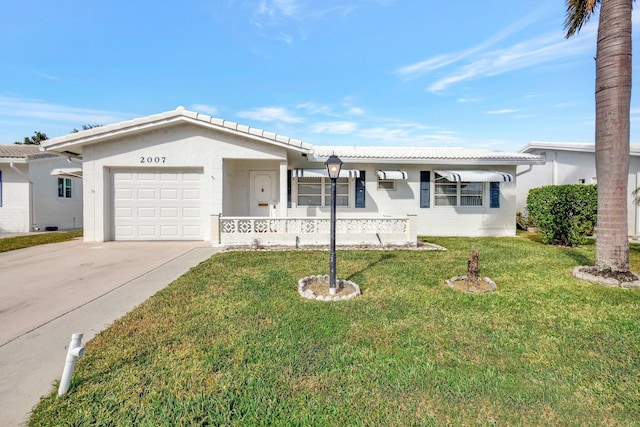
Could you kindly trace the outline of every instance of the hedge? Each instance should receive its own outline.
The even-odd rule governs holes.
[[[585,236],[594,232],[597,220],[597,187],[592,185],[573,184],[565,185],[546,186],[530,190],[527,199],[527,211],[532,225],[538,228],[541,237],[544,243],[574,246],[584,243]]]

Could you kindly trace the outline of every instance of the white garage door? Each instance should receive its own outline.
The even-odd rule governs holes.
[[[203,240],[203,211],[201,199],[202,189],[202,172],[197,170],[116,170],[112,172],[114,240]]]

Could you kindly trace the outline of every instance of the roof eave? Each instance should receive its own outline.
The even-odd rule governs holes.
[[[28,163],[28,159],[24,157],[0,157],[0,163],[15,163],[24,164]]]
[[[441,158],[403,159],[381,158],[357,158],[341,157],[341,160],[346,163],[359,164],[415,164],[438,165],[455,165],[488,166],[494,165],[499,166],[537,165],[546,163],[543,158],[535,159],[461,159],[449,158],[445,159]],[[314,162],[323,163],[327,159],[323,157],[315,157],[308,160]]]

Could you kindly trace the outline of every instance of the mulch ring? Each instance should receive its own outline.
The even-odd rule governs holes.
[[[487,277],[476,280],[471,280],[466,277],[468,276],[457,276],[445,281],[446,284],[453,289],[464,292],[477,294],[493,292],[493,291],[497,290],[497,286],[494,281]]]

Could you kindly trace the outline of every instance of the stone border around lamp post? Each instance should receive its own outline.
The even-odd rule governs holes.
[[[334,295],[323,293],[316,293],[312,288],[323,290],[328,289],[329,275],[317,275],[313,276],[308,276],[303,278],[298,281],[298,292],[303,298],[322,301],[340,301],[349,300],[362,294],[361,293],[360,287],[354,282],[347,280],[338,279],[336,285],[336,294]]]

